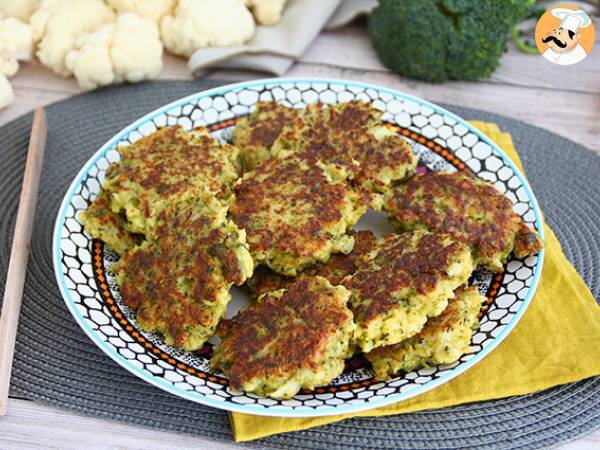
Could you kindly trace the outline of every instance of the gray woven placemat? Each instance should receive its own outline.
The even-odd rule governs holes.
[[[51,240],[55,217],[64,192],[82,165],[104,142],[125,125],[153,109],[177,98],[214,86],[214,82],[150,82],[134,86],[111,88],[72,98],[47,107],[49,133],[16,350],[11,395],[40,401],[99,417],[104,417],[160,429],[193,434],[229,442],[232,437],[226,413],[174,397],[139,380],[117,365],[92,344],[71,317],[58,291],[52,269]],[[263,448],[469,448],[523,448],[542,447],[569,440],[600,426],[600,376],[529,395],[444,409],[379,418],[354,419],[309,430],[273,436],[246,444]],[[465,118],[493,121],[512,134],[547,220],[557,233],[567,255],[598,299],[600,291],[600,185],[600,158],[581,146],[543,130],[500,116],[464,108],[448,107]],[[0,128],[0,277],[3,290],[32,115],[27,115]]]

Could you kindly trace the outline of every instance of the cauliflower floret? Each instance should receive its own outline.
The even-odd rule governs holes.
[[[16,18],[12,17],[2,18],[0,15],[0,73],[7,77],[13,76],[18,70],[19,66],[18,61],[27,61],[31,60],[33,44],[32,31],[29,25]]]
[[[257,22],[262,25],[271,25],[276,24],[280,20],[286,0],[245,0],[246,5],[250,8]]]
[[[0,73],[0,109],[1,109],[11,104],[14,100],[14,94],[11,86],[8,80],[5,76]]]
[[[94,32],[79,36],[76,41],[75,47],[66,55],[66,67],[73,72],[80,86],[85,89],[92,89],[99,86],[116,83],[126,82],[137,82],[157,76],[162,68],[162,47],[157,26],[151,20],[142,18],[134,13],[128,12],[120,15],[115,23],[102,26]]]
[[[39,42],[37,55],[41,62],[59,75],[68,76],[72,73],[65,65],[66,54],[72,49],[78,35],[91,32],[100,26],[114,20],[115,14],[109,7],[100,0],[43,0],[41,6],[31,17],[30,21],[33,31],[34,41]]]
[[[165,16],[161,22],[161,34],[165,47],[174,53],[190,57],[194,51],[203,47],[240,45],[253,35],[255,28],[253,17],[245,5],[243,0],[223,0],[219,1],[211,0],[180,0],[174,14]]]
[[[0,0],[0,15],[7,17],[13,17],[17,18],[22,21],[28,22],[31,15],[38,6],[41,0]]]
[[[107,4],[119,13],[128,12],[134,12],[142,17],[153,21],[158,24],[160,20],[164,15],[172,13],[176,4],[176,0],[106,0]]]

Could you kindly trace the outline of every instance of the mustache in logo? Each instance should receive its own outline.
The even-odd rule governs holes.
[[[557,46],[561,48],[564,48],[568,45],[557,38],[554,36],[550,35],[542,39],[543,44],[544,43],[547,43],[551,41],[553,41]]]

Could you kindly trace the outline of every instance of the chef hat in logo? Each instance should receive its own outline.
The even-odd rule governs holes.
[[[573,10],[565,8],[555,8],[551,10],[551,14],[561,20],[560,28],[572,31],[574,34],[581,28],[587,27],[591,24],[591,20],[589,16],[582,10]]]

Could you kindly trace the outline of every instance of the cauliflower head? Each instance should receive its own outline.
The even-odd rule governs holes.
[[[11,104],[14,100],[14,94],[10,83],[6,77],[0,73],[0,109],[1,109]]]
[[[167,14],[170,14],[174,11],[177,0],[106,0],[107,4],[119,13],[130,12],[134,12],[142,17],[153,21],[158,24],[161,18]]]
[[[217,2],[213,0],[180,0],[174,14],[165,16],[161,22],[161,35],[165,47],[173,53],[186,56],[191,56],[193,52],[199,48],[217,46],[238,46],[253,36],[255,25],[252,15],[244,4],[244,0],[221,0]]]
[[[39,6],[40,0],[0,0],[0,16],[10,17],[14,17],[24,22],[28,22],[31,15],[38,6]]]
[[[35,11],[31,17],[30,22],[32,27],[34,40],[39,43],[37,55],[41,62],[59,75],[68,76],[72,74],[71,70],[65,65],[65,57],[74,45],[78,35],[91,32],[100,26],[113,21],[115,17],[114,13],[102,0],[43,0],[39,9]]]
[[[14,17],[10,17],[2,18],[0,15],[0,74],[9,77],[15,75],[19,67],[18,61],[27,61],[31,60],[33,45],[32,29],[29,25]]]
[[[73,49],[68,52],[65,59],[66,66],[75,76],[80,86],[85,89],[90,89],[109,84],[126,82],[137,82],[157,76],[162,68],[162,45],[160,41],[158,29],[155,23],[148,19],[143,18],[132,12],[120,14],[116,22],[102,26],[92,33],[80,35],[77,39]]]
[[[276,24],[280,20],[286,0],[245,0],[246,4],[251,10],[257,22],[262,25],[271,25]]]

